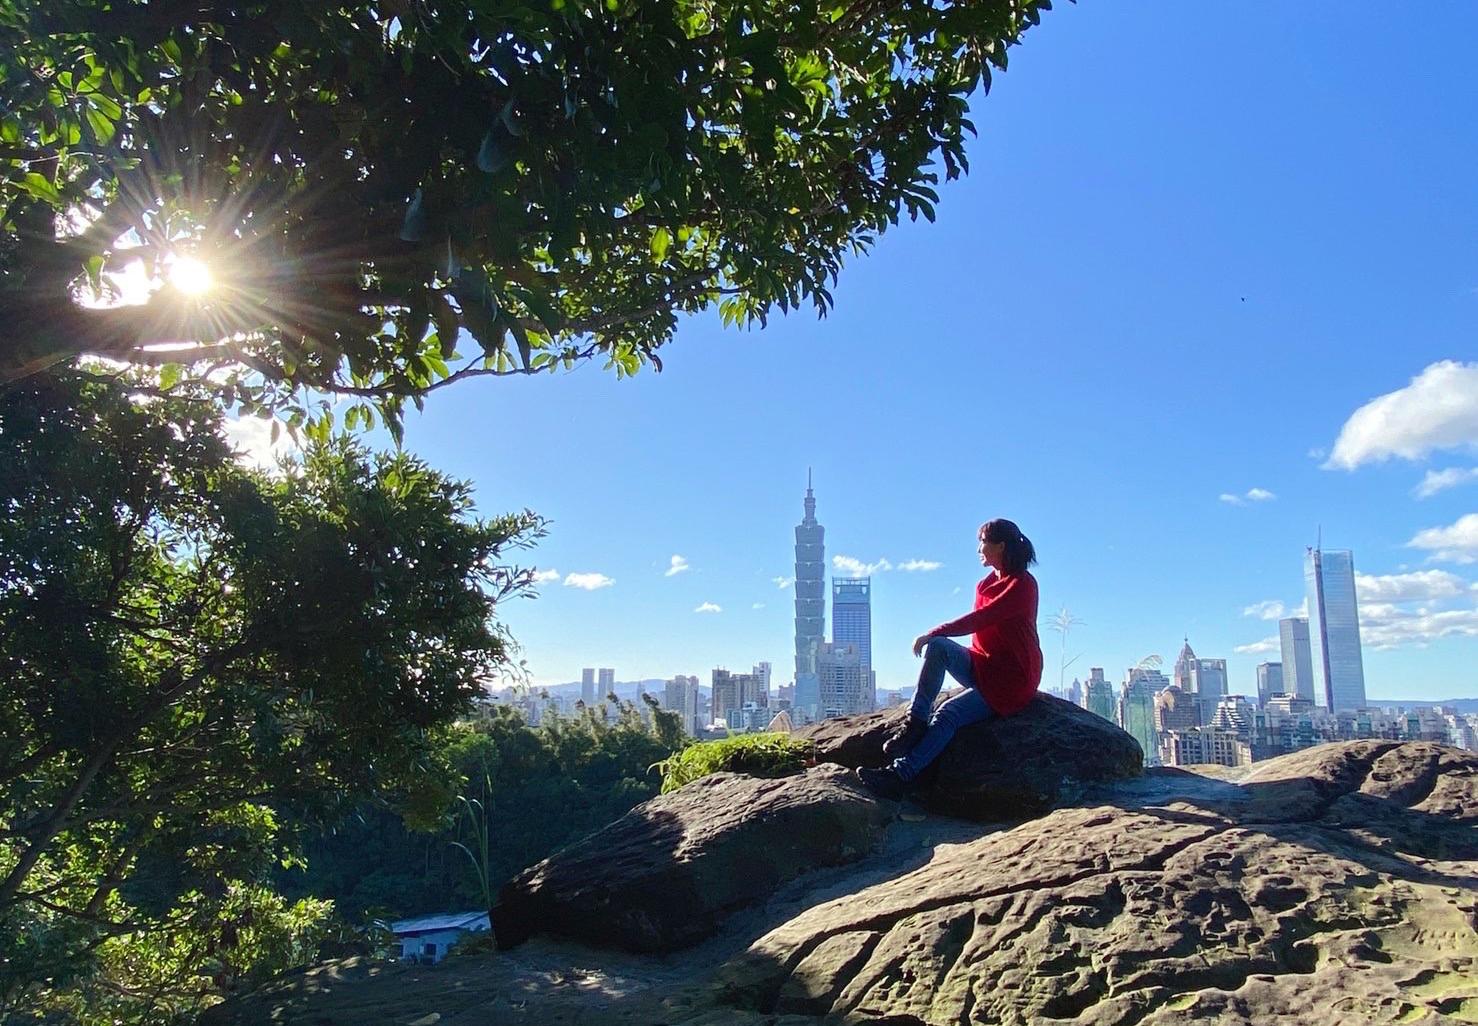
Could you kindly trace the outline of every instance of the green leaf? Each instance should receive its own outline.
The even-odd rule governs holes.
[[[550,333],[561,331],[565,324],[565,319],[549,298],[537,290],[521,286],[511,286],[508,291],[523,303],[539,320]]]
[[[485,272],[472,268],[463,268],[458,275],[451,291],[462,311],[462,323],[487,354],[501,353],[505,332],[499,321],[500,307]]]
[[[93,107],[89,107],[85,114],[86,122],[92,134],[98,145],[105,146],[111,141],[114,136],[116,129],[115,123]]]
[[[650,246],[653,257],[659,262],[665,260],[672,241],[670,231],[665,227],[658,227],[652,233]]]
[[[60,206],[62,202],[62,195],[55,185],[49,179],[37,172],[28,172],[21,181],[21,188],[36,199],[54,206]]]
[[[515,340],[524,371],[531,370],[531,358],[532,350],[529,338],[524,328],[515,320],[509,319],[509,329]]]

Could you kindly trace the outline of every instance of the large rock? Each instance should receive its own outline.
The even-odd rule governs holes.
[[[1117,726],[1071,703],[1040,693],[1023,712],[1009,717],[995,718],[960,730],[921,780],[915,799],[929,810],[984,822],[1019,820],[1043,814],[1058,805],[1075,801],[1087,786],[1139,775],[1144,757],[1137,740]],[[864,715],[823,721],[798,730],[794,736],[815,742],[818,759],[850,767],[882,765],[882,743],[896,731],[908,713],[906,707]]]
[[[761,779],[728,773],[714,774],[636,807],[619,820],[521,873],[503,888],[492,922],[500,947],[510,947],[539,932],[599,946],[641,952],[665,952],[688,946],[710,936],[733,911],[767,898],[779,884],[815,867],[845,864],[864,856],[879,840],[894,811],[872,799],[838,766],[820,766],[782,779]]]
[[[1316,1022],[1478,1022],[1478,755],[1421,743],[1359,742],[1328,746],[1265,763],[1240,785],[1186,774],[1162,773],[1120,788],[1114,804],[1067,810],[967,844],[942,848],[927,866],[854,895],[818,905],[760,939],[720,973],[719,996],[747,1013],[815,1016],[827,1022],[1034,1024],[1054,1020],[1115,1026],[1122,1024]]]
[[[545,937],[509,953],[453,958],[435,967],[342,962],[286,978],[206,1012],[201,1026],[363,1026],[800,1026],[1072,1023],[1087,1026],[1439,1023],[1478,1023],[1478,755],[1441,746],[1380,741],[1330,745],[1258,765],[1242,782],[1180,770],[1157,770],[1094,790],[1091,808],[1067,809],[999,833],[935,817],[894,823],[879,855],[779,888],[778,905],[731,918],[730,926],[702,946],[668,957],[591,949]],[[660,869],[681,843],[669,833],[663,847],[630,852],[631,872],[663,887]],[[687,883],[657,894],[671,912],[703,914]],[[922,868],[915,853],[883,867],[874,861],[909,836],[933,856]],[[752,791],[720,778],[679,791],[735,799]],[[822,768],[794,781],[807,788],[850,790],[837,770]],[[758,805],[772,814],[780,790]],[[754,863],[724,874],[741,881]],[[784,832],[771,832],[767,844],[787,844]],[[785,781],[746,781],[746,787],[783,785]]]

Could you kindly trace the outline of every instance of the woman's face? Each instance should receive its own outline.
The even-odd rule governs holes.
[[[982,565],[991,567],[999,571],[1003,569],[1005,548],[1005,542],[990,542],[987,538],[987,533],[983,528],[978,535],[978,550]]]

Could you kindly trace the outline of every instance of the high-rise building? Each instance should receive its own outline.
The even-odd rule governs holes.
[[[1270,697],[1275,694],[1280,694],[1284,691],[1282,670],[1283,664],[1276,662],[1263,662],[1256,667],[1258,706],[1265,708]]]
[[[1201,723],[1209,723],[1220,700],[1229,693],[1226,659],[1196,659],[1192,666],[1192,689],[1201,708]]]
[[[846,579],[832,579],[832,598],[833,644],[856,646],[865,688],[870,692],[875,692],[875,676],[871,662],[871,635],[870,576]]]
[[[1118,722],[1117,703],[1113,685],[1101,676],[1089,679],[1086,689],[1085,705],[1088,711],[1113,723]]]
[[[663,707],[679,714],[684,732],[696,735],[702,727],[699,721],[699,679],[695,676],[686,676],[678,674],[665,684]]]
[[[1210,725],[1220,730],[1233,732],[1243,739],[1250,741],[1254,722],[1254,709],[1247,696],[1237,694],[1224,696],[1217,705],[1210,721]]]
[[[1143,676],[1135,677],[1132,669],[1120,695],[1118,707],[1118,722],[1121,728],[1139,741],[1146,762],[1154,762],[1158,753],[1158,733],[1155,723],[1155,689]]]
[[[1314,701],[1315,692],[1310,640],[1309,620],[1302,618],[1286,618],[1279,621],[1282,665],[1283,693]]]
[[[746,707],[767,708],[760,700],[764,695],[762,677],[756,673],[734,673],[722,668],[715,668],[712,672],[712,714],[714,721],[723,720],[731,729],[739,730],[743,721],[742,712]]]
[[[854,644],[821,643],[817,653],[817,672],[820,696],[820,718],[853,715],[871,711],[874,705],[874,695],[870,675],[863,672],[859,650]]]
[[[587,708],[593,707],[595,702],[596,686],[595,668],[586,668],[582,670],[581,693],[581,699]]]
[[[1106,685],[1111,687],[1105,676],[1104,669],[1100,667],[1091,667],[1088,680],[1081,685],[1081,704],[1084,708],[1088,708],[1088,694],[1095,685]]]
[[[1228,693],[1227,667],[1225,659],[1201,659],[1196,656],[1189,643],[1187,638],[1174,666],[1173,684],[1194,697],[1199,707],[1199,722],[1208,724],[1221,697]]]
[[[1193,668],[1197,658],[1186,637],[1181,651],[1174,666],[1172,677],[1172,683],[1186,692],[1193,692],[1192,679]]]
[[[757,696],[754,700],[762,709],[771,706],[770,697],[772,667],[770,662],[766,661],[755,664],[752,673],[759,682]]]
[[[808,470],[808,484],[804,502],[804,518],[795,528],[795,578],[793,584],[795,595],[795,673],[797,722],[807,722],[817,717],[820,701],[816,656],[825,636],[825,614],[824,527],[817,522],[815,515],[815,499]]]
[[[1161,736],[1170,731],[1186,730],[1199,726],[1201,722],[1199,707],[1194,695],[1177,685],[1172,685],[1158,692],[1155,699],[1156,725]]]
[[[1171,685],[1171,681],[1157,667],[1140,665],[1129,669],[1126,673],[1126,683],[1137,681],[1142,681],[1148,685],[1153,693],[1158,693]]]
[[[1331,712],[1361,709],[1366,702],[1358,611],[1352,553],[1347,550],[1326,551],[1314,546],[1306,551],[1305,576],[1315,680],[1322,686],[1324,703]]]
[[[614,668],[601,668],[598,672],[598,699],[604,700],[614,692],[615,687]]]
[[[1160,757],[1163,765],[1178,766],[1202,764],[1214,764],[1228,766],[1246,765],[1251,763],[1251,746],[1239,738],[1236,733],[1209,727],[1196,727],[1183,730],[1174,730],[1164,733],[1160,740]]]
[[[714,668],[711,674],[711,691],[712,721],[716,723],[722,720],[727,725],[738,726],[730,720],[742,707],[739,697],[739,684],[737,676],[722,668]]]

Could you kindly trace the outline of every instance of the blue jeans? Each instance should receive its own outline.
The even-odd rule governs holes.
[[[929,727],[923,737],[909,753],[893,761],[891,767],[905,783],[911,781],[943,751],[959,728],[991,718],[995,714],[977,689],[969,649],[947,638],[934,636],[927,643],[910,717],[917,721],[928,721]],[[941,689],[946,672],[965,687],[965,691],[953,697],[933,711],[933,703]]]

